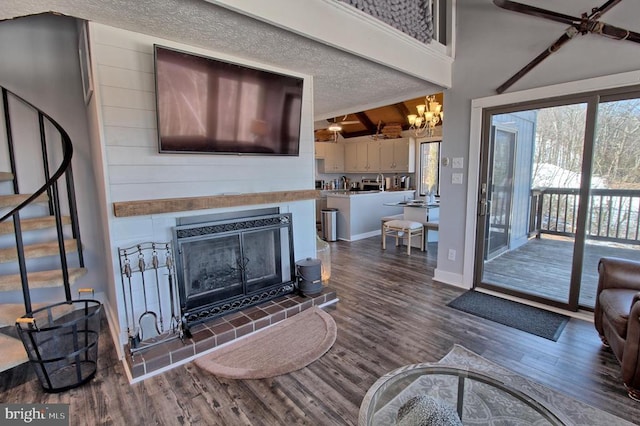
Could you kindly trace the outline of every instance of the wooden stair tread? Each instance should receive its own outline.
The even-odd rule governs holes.
[[[14,367],[23,363],[28,362],[28,357],[21,340],[17,338],[0,333],[0,346],[2,349],[2,357],[0,357],[0,372]],[[24,315],[24,305],[20,304],[0,304],[0,327],[10,326],[14,327],[16,319]],[[53,320],[72,311],[74,306],[61,305],[59,308],[52,310],[53,316]],[[33,311],[49,305],[44,303],[32,304]]]
[[[20,340],[0,333],[0,347],[2,347],[2,357],[0,357],[0,371],[4,371],[24,363],[28,361],[28,357],[23,345]]]
[[[25,313],[25,309],[23,304],[0,304],[0,327],[15,326],[16,320],[17,318],[22,317]],[[32,310],[36,310],[43,307],[48,305],[45,303],[32,303]]]
[[[10,194],[8,195],[0,195],[0,208],[14,207],[24,201],[32,195],[30,194]],[[48,201],[48,197],[45,191],[44,193],[37,197],[33,202],[44,202]]]
[[[27,231],[50,228],[55,226],[55,216],[44,216],[46,217],[41,217],[25,219],[21,219],[21,227],[22,231]],[[13,220],[6,220],[0,224],[0,234],[9,234],[14,232]],[[62,216],[61,219],[63,225],[67,225],[71,223],[70,216]]]
[[[29,288],[32,289],[52,287],[58,287],[63,285],[62,272],[63,271],[59,270],[53,270],[34,272],[29,272],[28,275]],[[14,291],[21,290],[21,280],[19,274],[14,274],[12,275],[0,275],[0,291]],[[72,284],[81,277],[86,274],[87,270],[84,268],[69,268],[69,278],[70,284]]]
[[[9,172],[0,172],[0,181],[12,181],[13,179],[13,174]]]
[[[28,259],[48,256],[57,255],[59,254],[58,242],[47,242],[45,243],[41,243],[26,245],[24,247],[25,257]],[[10,247],[8,248],[0,249],[0,262],[11,262],[17,260],[17,251],[15,247]],[[77,251],[76,239],[69,239],[64,242],[66,253]]]

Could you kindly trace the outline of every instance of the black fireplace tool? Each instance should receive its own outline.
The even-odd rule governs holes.
[[[161,334],[158,328],[158,318],[156,313],[148,309],[147,300],[146,285],[144,275],[146,269],[144,255],[142,254],[142,250],[140,246],[138,246],[139,253],[138,264],[142,283],[143,295],[145,311],[140,316],[138,321],[140,326],[140,334],[141,340],[145,340],[156,337]]]
[[[171,243],[141,243],[134,246],[118,250],[120,261],[122,289],[122,294],[129,345],[129,351],[132,353],[177,337],[183,338],[184,332],[180,318],[174,276],[173,259],[171,253]],[[163,275],[159,271],[166,266],[168,271],[169,299],[171,316],[169,329],[165,330],[165,320],[163,307],[167,302],[167,297],[163,298],[165,285],[162,281]],[[145,273],[148,268],[153,268],[155,277],[155,292],[151,280],[147,285]],[[165,245],[166,255],[166,262],[161,267],[157,248]],[[138,258],[137,267],[132,266],[130,258],[137,254]],[[134,291],[138,286],[142,287],[142,292]],[[157,300],[157,309],[153,306]]]

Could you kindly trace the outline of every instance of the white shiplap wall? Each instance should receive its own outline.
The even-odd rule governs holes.
[[[90,22],[90,39],[95,92],[91,102],[95,104],[97,113],[95,134],[99,135],[102,158],[104,170],[104,184],[109,212],[110,256],[113,267],[114,299],[109,304],[118,307],[117,315],[120,321],[120,338],[124,343],[125,324],[117,249],[148,241],[170,241],[177,217],[209,214],[229,211],[273,207],[293,214],[295,260],[315,256],[315,201],[311,200],[282,204],[251,206],[243,208],[205,210],[125,218],[113,217],[112,202],[139,200],[292,190],[312,189],[314,182],[314,164],[312,90],[312,77],[174,42]],[[157,146],[153,52],[154,43],[203,55],[304,78],[300,156],[294,157],[277,157],[191,154],[159,154]],[[152,304],[149,309],[159,311]],[[162,312],[170,312],[166,305]]]

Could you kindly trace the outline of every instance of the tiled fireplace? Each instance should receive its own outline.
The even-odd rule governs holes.
[[[296,279],[293,240],[292,214],[281,213],[276,209],[262,209],[249,212],[235,212],[201,217],[178,219],[174,232],[175,266],[181,324],[182,333],[173,332],[142,343],[126,353],[126,362],[133,382],[193,359],[202,354],[291,317],[313,306],[328,306],[337,302],[336,292],[325,286],[321,293],[311,296],[298,294],[295,283]]]
[[[313,306],[328,307],[332,306],[338,301],[336,291],[325,286],[320,294],[313,296],[303,296],[293,293],[232,313],[194,325],[191,329],[191,337],[186,337],[182,340],[176,338],[126,356],[126,362],[134,382],[178,365],[188,362],[205,353],[247,335],[275,324],[283,320],[291,317]]]
[[[194,324],[294,292],[295,270],[293,239],[292,214],[286,213],[258,211],[251,214],[247,212],[234,213],[232,217],[191,224],[179,224],[174,231],[174,243],[176,250],[177,277],[183,325],[188,330]]]

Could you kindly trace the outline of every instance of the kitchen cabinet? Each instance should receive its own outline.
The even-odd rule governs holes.
[[[316,150],[316,158],[323,160],[323,173],[343,173],[345,170],[345,154],[344,145],[341,143],[332,143],[324,142],[315,144]]]
[[[324,159],[326,154],[326,147],[327,143],[323,142],[315,142],[314,146],[315,148],[315,158],[318,159]]]
[[[384,140],[380,142],[380,172],[403,173],[411,173],[415,172],[415,140],[412,138],[401,138],[390,140]]]
[[[363,144],[366,146],[366,161],[359,162],[359,165],[363,166],[366,172],[376,172],[376,173],[380,171],[380,141],[368,141]]]
[[[345,143],[345,172],[355,172],[359,171],[358,169],[357,152],[357,143]]]
[[[347,143],[345,149],[345,172],[361,172],[376,173],[380,171],[380,143],[377,141],[365,141],[363,142]]]

